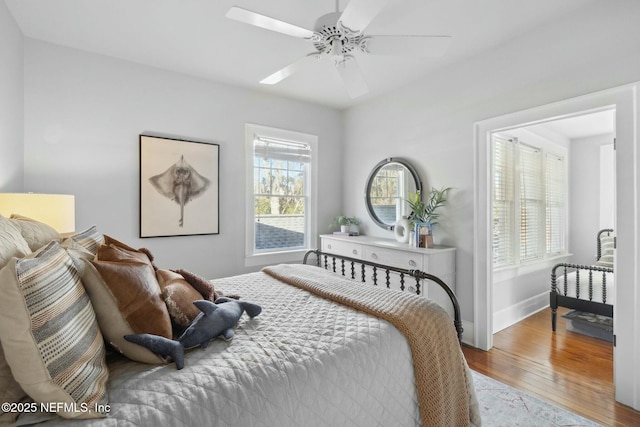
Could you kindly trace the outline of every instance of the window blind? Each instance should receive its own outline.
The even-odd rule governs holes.
[[[493,141],[493,204],[492,211],[493,219],[492,240],[493,260],[494,266],[501,266],[513,264],[514,229],[514,185],[515,168],[514,155],[514,144],[512,140],[494,136]]]
[[[305,143],[261,136],[256,136],[254,140],[254,152],[255,156],[267,159],[281,160],[307,164],[311,158],[311,149],[309,145]]]
[[[565,245],[564,237],[565,233],[564,227],[565,221],[565,201],[566,197],[565,190],[566,186],[565,181],[565,165],[564,158],[555,154],[547,153],[545,157],[546,205],[546,255],[556,255],[563,252]]]
[[[498,268],[546,258],[566,252],[565,224],[566,218],[566,175],[564,158],[514,138],[493,134],[492,139],[492,237],[493,267]]]
[[[520,142],[519,146],[520,186],[520,261],[529,261],[541,258],[543,249],[542,242],[544,234],[540,233],[544,226],[544,212],[542,176],[542,155],[540,150]]]

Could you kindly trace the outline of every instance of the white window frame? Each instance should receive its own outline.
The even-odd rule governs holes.
[[[541,257],[527,261],[521,259],[520,242],[521,232],[519,224],[520,218],[520,179],[519,148],[515,145],[513,155],[515,163],[513,189],[513,222],[511,232],[512,239],[511,244],[511,263],[494,266],[494,271],[503,271],[524,266],[537,268],[536,265],[545,265],[550,260],[565,257],[569,255],[567,243],[568,239],[568,203],[567,198],[568,184],[568,153],[567,148],[532,133],[524,132],[517,136],[500,133],[495,134],[503,139],[512,139],[516,142],[520,137],[520,143],[539,150],[541,154],[541,172],[544,177],[541,181],[543,206],[541,221],[539,239]],[[547,165],[547,155],[557,156],[563,159],[564,167],[563,175],[564,183],[564,198],[562,225],[562,230],[560,238],[563,247],[561,252],[547,253],[547,238],[546,234],[547,190]],[[491,146],[491,177],[495,176],[494,159],[495,150],[492,141]],[[494,198],[493,183],[491,189],[492,207]]]
[[[245,158],[246,180],[245,187],[246,191],[245,238],[245,266],[255,266],[296,261],[301,261],[304,253],[309,250],[316,247],[317,237],[317,211],[318,137],[314,135],[288,130],[247,123],[245,127]],[[294,249],[255,250],[255,201],[253,184],[254,180],[254,140],[258,137],[289,141],[294,141],[308,144],[311,148],[311,158],[307,178],[306,194],[308,199],[308,205],[305,211],[305,241],[304,248]]]

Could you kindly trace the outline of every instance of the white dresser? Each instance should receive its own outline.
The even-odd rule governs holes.
[[[323,252],[346,256],[401,268],[419,270],[437,276],[449,286],[455,294],[456,289],[455,280],[455,263],[456,249],[452,247],[438,246],[431,248],[417,248],[405,243],[400,243],[394,240],[368,236],[347,236],[329,234],[320,236],[321,242],[321,248]],[[432,284],[427,289],[422,289],[422,294],[447,307],[449,299],[445,292],[440,290],[438,285]],[[408,281],[406,286],[412,288],[414,284]],[[396,283],[390,287],[399,287]]]

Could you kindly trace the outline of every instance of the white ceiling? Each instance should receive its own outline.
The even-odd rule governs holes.
[[[440,58],[396,57],[356,55],[370,89],[368,94],[354,100],[349,98],[336,71],[329,62],[319,62],[274,86],[259,85],[260,80],[314,50],[309,42],[226,19],[226,10],[235,5],[312,30],[318,16],[335,11],[335,0],[4,0],[25,36],[58,44],[234,85],[256,89],[283,96],[306,100],[337,108],[345,108],[423,77],[435,69],[478,54],[536,29],[548,22],[561,19],[596,0],[391,0],[364,32],[369,35],[450,35],[454,39],[445,56]],[[348,0],[341,0],[339,10],[343,10]]]
[[[615,134],[615,109],[607,109],[609,110],[579,114],[566,118],[559,118],[539,124],[526,127],[534,131],[539,128],[549,130],[554,133],[561,135],[570,140],[595,136]]]

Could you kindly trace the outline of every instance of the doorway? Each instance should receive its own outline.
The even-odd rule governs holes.
[[[547,105],[486,120],[476,123],[474,153],[475,161],[474,202],[474,313],[472,342],[477,348],[489,350],[492,346],[493,318],[493,294],[492,290],[493,272],[491,257],[491,215],[489,199],[491,178],[490,173],[491,146],[490,137],[493,132],[546,122],[549,118],[560,119],[570,117],[585,111],[596,112],[615,108],[616,135],[617,139],[616,160],[616,208],[617,216],[615,225],[617,237],[615,321],[617,342],[614,352],[614,380],[616,387],[616,400],[636,409],[640,409],[640,357],[635,350],[640,343],[638,338],[640,327],[636,310],[640,305],[640,296],[636,288],[639,276],[640,252],[637,244],[640,240],[638,202],[640,198],[636,172],[640,163],[638,148],[637,124],[640,120],[640,113],[637,108],[636,93],[638,86],[634,84],[591,94]]]
[[[553,266],[562,263],[593,265],[596,261],[598,231],[604,228],[613,229],[615,222],[613,145],[615,136],[615,108],[598,111],[577,112],[572,116],[514,128],[492,133],[493,197],[492,219],[493,315],[493,333],[498,332],[544,309],[549,303],[550,272]]]

